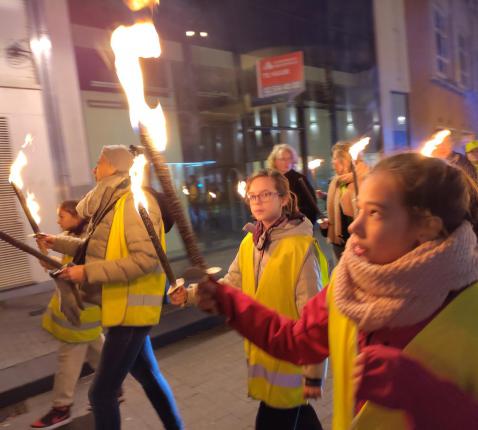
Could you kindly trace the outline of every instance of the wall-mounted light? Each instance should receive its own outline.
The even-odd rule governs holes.
[[[399,125],[403,125],[406,124],[406,117],[404,116],[398,116],[397,118],[397,122]]]
[[[199,33],[200,37],[206,38],[207,36],[208,38],[208,32],[203,31]]]
[[[30,41],[30,46],[32,50],[32,51],[35,55],[48,54],[50,53],[52,46],[51,42],[48,36],[46,35],[42,35],[41,37],[37,38],[32,38]]]
[[[196,33],[195,31],[189,30],[185,32],[186,36],[189,37],[194,37]]]

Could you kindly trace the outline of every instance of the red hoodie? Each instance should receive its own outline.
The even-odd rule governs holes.
[[[362,380],[357,391],[357,409],[368,399],[385,407],[405,410],[408,416],[411,429],[430,429],[451,430],[478,429],[478,402],[451,382],[438,378],[416,361],[402,354],[401,350],[410,342],[443,307],[459,294],[450,295],[440,309],[428,319],[413,326],[393,329],[382,329],[372,333],[359,333],[359,350],[367,355]],[[323,290],[306,304],[300,319],[297,322],[281,316],[234,288],[223,285],[217,288],[217,298],[220,311],[226,315],[229,324],[242,335],[275,357],[300,365],[313,364],[320,362],[328,357],[328,310],[326,302],[327,288]]]

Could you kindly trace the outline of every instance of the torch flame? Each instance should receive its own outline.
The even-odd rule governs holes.
[[[428,157],[431,157],[437,146],[441,144],[445,138],[449,136],[451,133],[451,131],[447,129],[438,132],[433,135],[431,139],[425,142],[421,151],[421,154]]]
[[[323,159],[313,159],[315,160],[311,160],[308,164],[308,168],[311,170],[313,170],[321,166]]]
[[[142,188],[143,184],[144,169],[147,163],[145,156],[142,154],[135,157],[133,163],[132,167],[130,169],[129,173],[131,181],[131,190],[133,194],[134,202],[136,209],[138,210],[140,204],[148,211],[148,201],[144,192]]]
[[[39,213],[40,209],[40,207],[36,199],[34,194],[27,191],[26,200],[28,208],[33,218],[38,225],[41,221],[41,218]]]
[[[237,187],[237,191],[241,196],[243,198],[247,197],[246,196],[246,182],[244,181],[239,181]]]
[[[213,192],[209,192],[209,196],[213,199],[216,199],[217,195],[217,194]]]
[[[142,9],[146,7],[151,7],[151,8],[160,3],[160,1],[158,0],[123,0],[130,10],[135,11],[141,10]]]
[[[28,164],[27,158],[23,150],[32,143],[33,139],[31,134],[27,134],[25,138],[24,143],[21,148],[16,158],[12,164],[10,170],[9,182],[14,184],[20,189],[22,189],[24,184],[21,176],[21,172],[24,167]]]
[[[188,195],[190,195],[189,188],[188,190],[187,186],[184,185],[182,188],[182,190],[183,194]]]
[[[166,122],[160,103],[153,110],[147,105],[144,95],[144,85],[139,58],[158,58],[161,54],[159,37],[152,23],[138,23],[130,27],[120,26],[113,32],[111,39],[111,45],[115,55],[115,64],[118,77],[125,91],[128,100],[131,124],[134,129],[138,128],[140,123],[146,128],[157,150],[164,151],[167,141]]]
[[[361,139],[354,144],[350,147],[349,152],[354,162],[357,160],[358,156],[365,148],[370,142],[370,137],[366,137]]]

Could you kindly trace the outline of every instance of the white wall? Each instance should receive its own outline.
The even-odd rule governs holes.
[[[39,88],[36,78],[33,63],[27,51],[23,57],[11,58],[7,58],[6,49],[15,45],[21,49],[26,51],[30,50],[27,29],[27,19],[23,0],[0,0],[0,86],[5,87],[30,88]]]
[[[55,99],[57,104],[67,165],[68,165],[69,183],[74,195],[77,188],[81,190],[92,184],[92,180],[89,167],[90,161],[86,139],[77,70],[69,20],[67,2],[66,0],[44,0],[45,12],[45,19],[52,45],[51,66],[51,80]]]
[[[407,44],[403,0],[374,0],[375,37],[380,94],[380,102],[381,122],[383,137],[383,145],[385,153],[393,149],[393,124],[391,95],[391,91],[409,93],[410,89]]]
[[[0,115],[8,119],[13,156],[15,157],[23,143],[26,134],[30,132],[33,136],[33,144],[25,150],[29,163],[23,170],[24,189],[34,193],[40,206],[40,214],[41,218],[40,227],[42,231],[54,233],[59,231],[56,222],[56,208],[58,204],[55,183],[47,133],[46,123],[43,110],[41,91],[22,89],[0,88]],[[33,281],[38,282],[49,279],[45,272],[32,256],[29,260]],[[24,230],[27,234],[31,234],[31,228],[24,216]],[[33,239],[29,237],[28,242],[31,246],[35,246]],[[18,213],[23,214],[22,209],[18,205]]]

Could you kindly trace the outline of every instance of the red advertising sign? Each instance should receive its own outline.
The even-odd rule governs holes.
[[[259,98],[263,98],[290,93],[294,94],[298,94],[305,90],[303,52],[299,51],[283,55],[265,58],[258,61],[256,67],[258,94]]]

